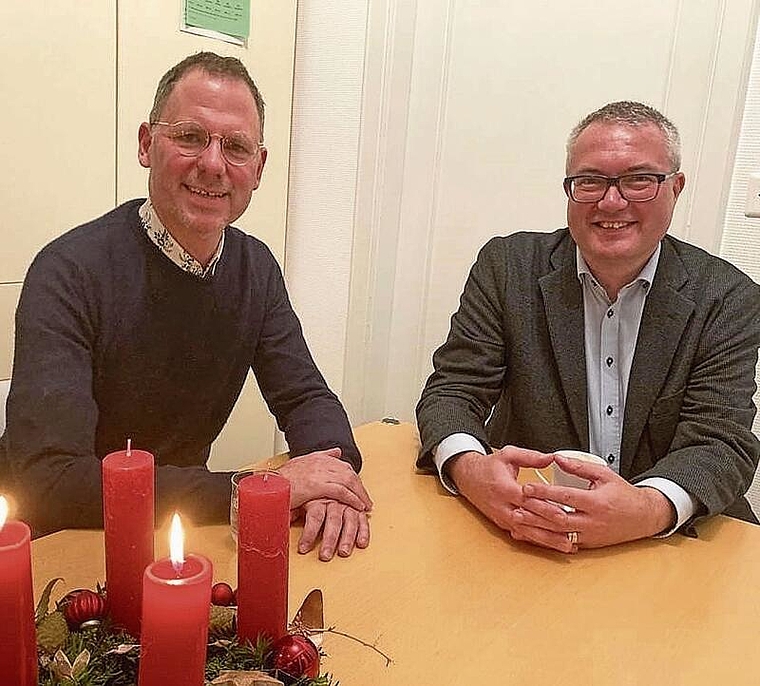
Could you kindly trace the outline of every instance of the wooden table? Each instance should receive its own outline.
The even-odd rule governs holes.
[[[395,660],[389,667],[377,653],[339,636],[327,635],[324,646],[330,655],[322,669],[333,673],[343,686],[502,684],[624,685],[683,684],[739,685],[759,683],[751,671],[760,622],[760,528],[721,516],[701,525],[698,540],[677,535],[666,540],[646,541],[566,556],[514,542],[460,499],[446,495],[435,478],[414,474],[418,438],[413,426],[374,423],[356,429],[356,436],[365,458],[364,479],[375,501],[370,548],[323,564],[314,553],[303,556],[291,552],[290,616],[310,589],[318,587],[324,591],[326,623],[379,646]],[[104,577],[102,531],[65,531],[33,542],[35,588],[37,595],[51,576],[66,577],[60,590],[93,586]],[[211,557],[216,579],[236,583],[236,556],[227,526],[200,528],[189,534],[189,548]],[[291,548],[293,552],[300,530],[292,529]],[[165,554],[166,544],[159,542],[159,553]]]

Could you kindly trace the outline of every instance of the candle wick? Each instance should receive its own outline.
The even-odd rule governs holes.
[[[127,442],[126,455],[129,457],[131,457],[131,438],[127,438]]]
[[[178,560],[171,559],[171,563],[173,568],[176,574],[180,575],[184,566],[184,559]]]

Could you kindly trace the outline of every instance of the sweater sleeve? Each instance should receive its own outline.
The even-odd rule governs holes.
[[[264,320],[251,365],[263,396],[279,427],[285,434],[292,457],[338,446],[342,451],[342,459],[350,463],[357,472],[361,469],[361,456],[354,440],[346,412],[337,397],[330,389],[315,363],[304,339],[300,323],[291,305],[280,269],[272,256],[267,287]]]
[[[94,528],[102,526],[101,455],[96,454],[96,434],[99,412],[93,389],[94,363],[103,334],[100,328],[98,298],[93,278],[63,251],[47,248],[33,262],[26,277],[17,311],[13,375],[7,406],[7,426],[2,448],[8,465],[20,516],[30,524],[35,536],[65,528]],[[229,474],[209,472],[204,465],[185,467],[167,465],[156,467],[157,512],[159,516],[171,508],[181,506],[195,524],[224,522],[228,516],[230,491]]]

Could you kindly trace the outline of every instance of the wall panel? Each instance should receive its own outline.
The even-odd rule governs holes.
[[[43,3],[0,2],[0,80],[4,94],[0,122],[5,133],[3,143],[4,170],[0,177],[0,201],[3,207],[3,248],[0,252],[0,282],[22,281],[31,260],[39,248],[64,231],[111,208],[114,201],[116,0],[81,0],[74,2],[54,1]]]

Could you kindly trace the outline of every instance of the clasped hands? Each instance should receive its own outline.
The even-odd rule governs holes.
[[[319,551],[319,558],[324,561],[331,560],[336,552],[342,557],[349,556],[355,547],[366,548],[369,544],[370,533],[368,514],[373,504],[359,477],[348,463],[340,459],[341,449],[337,447],[292,458],[279,468],[278,472],[288,479],[291,485],[291,523],[303,517],[304,526],[298,545],[298,553],[307,553],[314,548],[321,532],[322,540]]]
[[[470,451],[455,457],[448,472],[461,494],[486,516],[515,539],[566,553],[575,553],[580,548],[596,548],[655,535],[670,527],[674,520],[673,508],[663,494],[653,488],[633,486],[608,467],[561,456],[506,445],[486,456]],[[549,466],[554,461],[566,472],[591,481],[589,490],[538,483],[519,484],[517,479],[520,467],[538,469]]]

